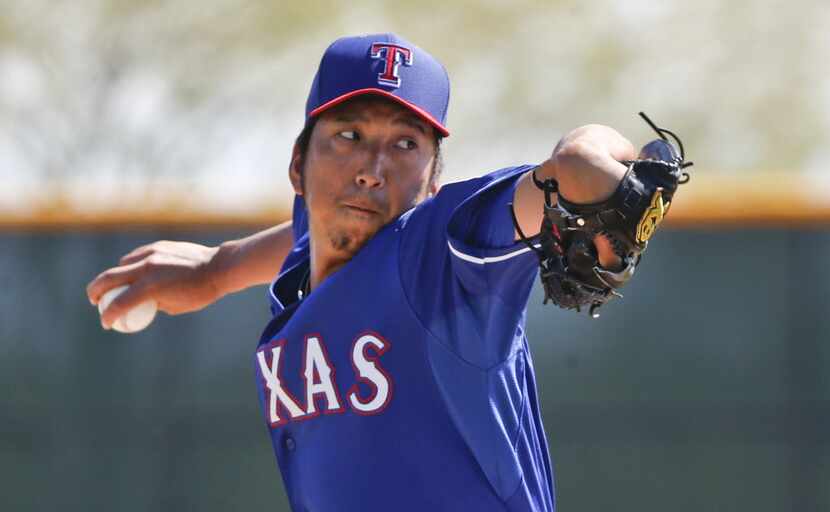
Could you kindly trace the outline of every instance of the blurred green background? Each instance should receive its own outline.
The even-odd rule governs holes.
[[[610,124],[640,145],[652,136],[635,114],[641,109],[682,136],[698,177],[743,176],[750,190],[758,173],[775,172],[782,192],[805,189],[810,205],[830,205],[830,74],[830,3],[817,1],[579,2],[338,2],[3,0],[0,19],[0,222],[13,220],[0,237],[0,510],[286,510],[285,496],[255,392],[250,356],[269,315],[265,288],[247,290],[194,314],[173,318],[161,315],[148,330],[129,336],[102,331],[84,293],[85,283],[135,246],[162,238],[213,244],[250,233],[251,226],[172,228],[163,221],[142,230],[99,229],[108,216],[185,211],[236,219],[286,216],[291,195],[285,171],[293,139],[301,128],[305,97],[320,55],[333,38],[346,34],[394,30],[437,56],[448,68],[453,87],[446,146],[446,182],[505,166],[543,160],[566,130],[592,121]],[[538,288],[531,299],[529,326],[561,511],[628,510],[830,511],[830,269],[830,224],[722,227],[711,223],[662,231],[622,299],[606,307],[600,321],[542,306]],[[696,189],[695,177],[688,187],[698,195],[731,195],[739,203],[743,190]],[[57,212],[70,221],[44,229],[37,219]]]
[[[542,305],[540,289],[531,298],[528,326],[561,510],[724,511],[830,510],[830,321],[828,317],[830,233],[810,231],[666,231],[657,236],[625,298],[605,307],[600,320]],[[130,336],[101,330],[83,291],[87,280],[136,245],[164,237],[215,243],[241,233],[148,231],[137,233],[0,234],[0,341],[0,510],[245,510],[252,509],[287,510],[282,485],[256,395],[252,358],[259,335],[269,316],[266,289],[261,287],[227,298],[201,312],[180,317],[160,315],[149,329]]]

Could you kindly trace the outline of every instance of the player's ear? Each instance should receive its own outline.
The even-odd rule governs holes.
[[[289,178],[296,195],[303,195],[303,180],[302,176],[303,170],[303,156],[297,144],[295,142],[292,151],[291,161],[289,167]]]
[[[432,197],[436,195],[438,191],[439,187],[439,186],[436,180],[431,180],[431,181],[428,187],[428,197]]]

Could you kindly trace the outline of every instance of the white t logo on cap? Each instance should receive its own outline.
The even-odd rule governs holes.
[[[384,71],[378,74],[378,82],[383,85],[391,86],[396,88],[400,87],[401,81],[398,72],[399,65],[412,66],[414,53],[411,49],[401,46],[389,43],[376,42],[371,45],[370,56],[375,59],[383,59],[385,62]]]

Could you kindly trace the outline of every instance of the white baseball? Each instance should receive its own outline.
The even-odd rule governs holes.
[[[153,320],[157,312],[157,302],[151,299],[138,305],[120,317],[112,324],[112,328],[123,333],[133,333],[141,330],[147,327]],[[119,295],[128,289],[130,285],[123,285],[109,290],[103,294],[98,304],[99,314],[102,314],[113,300]]]

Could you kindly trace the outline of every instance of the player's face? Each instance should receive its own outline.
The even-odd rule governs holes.
[[[292,183],[297,193],[303,195],[309,212],[309,232],[314,250],[325,250],[340,256],[351,256],[383,226],[424,199],[436,186],[430,181],[437,144],[432,127],[406,109],[390,101],[374,97],[367,97],[351,100],[322,114],[314,126],[304,163],[295,148],[290,171]]]

